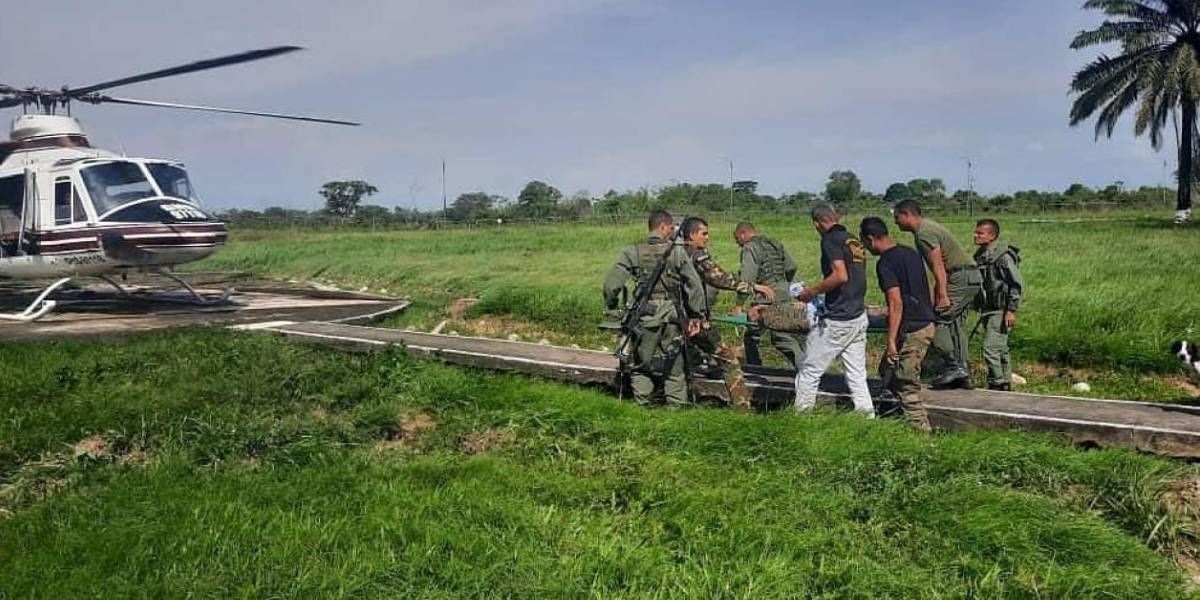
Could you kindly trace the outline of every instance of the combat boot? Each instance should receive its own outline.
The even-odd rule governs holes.
[[[1010,383],[996,383],[994,384],[989,384],[987,389],[994,391],[1004,391],[1006,392],[1011,391],[1011,387]]]
[[[933,379],[930,383],[930,387],[934,389],[972,389],[972,385],[968,374],[962,370],[954,369],[944,373]]]

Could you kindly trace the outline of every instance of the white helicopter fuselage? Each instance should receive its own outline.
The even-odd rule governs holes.
[[[126,157],[91,147],[78,122],[71,117],[52,115],[21,115],[14,121],[11,141],[0,145],[0,278],[38,278],[104,275],[132,270],[157,270],[199,260],[213,254],[227,239],[226,226],[201,208],[182,164],[171,160]]]

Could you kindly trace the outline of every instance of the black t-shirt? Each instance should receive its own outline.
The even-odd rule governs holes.
[[[893,287],[899,287],[903,301],[903,317],[901,331],[907,333],[921,329],[935,321],[936,317],[933,306],[924,263],[920,255],[913,249],[901,245],[897,245],[881,254],[877,263],[877,275],[880,288],[885,291]]]
[[[821,244],[821,266],[823,275],[827,277],[832,273],[832,263],[837,260],[843,261],[847,270],[848,280],[840,287],[825,294],[826,318],[838,321],[846,321],[858,318],[865,313],[866,278],[865,273],[865,249],[858,239],[850,236],[846,229],[841,225],[837,225],[822,235]]]

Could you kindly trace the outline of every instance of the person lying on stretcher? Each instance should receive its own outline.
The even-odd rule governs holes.
[[[773,330],[798,333],[806,333],[811,330],[815,322],[819,322],[819,315],[814,319],[813,311],[806,304],[796,301],[790,303],[771,305],[762,305],[751,308],[743,321],[739,321],[732,324],[744,326],[753,324]],[[868,306],[869,332],[886,331],[886,318],[887,312],[885,307]]]
[[[786,303],[769,305],[761,305],[752,307],[747,314],[748,320],[766,328],[777,331],[797,333],[807,333],[813,327],[813,320],[807,304],[796,301]]]

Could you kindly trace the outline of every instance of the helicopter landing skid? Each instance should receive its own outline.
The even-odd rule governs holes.
[[[121,296],[128,299],[149,300],[157,302],[171,302],[191,305],[208,306],[228,303],[234,290],[230,287],[225,286],[222,293],[217,297],[205,296],[185,281],[172,273],[167,271],[156,271],[156,273],[173,281],[185,290],[191,298],[189,299],[166,295],[143,292],[133,293],[109,277],[102,275],[97,277],[115,288]]]
[[[0,312],[0,319],[7,320],[30,322],[35,320],[43,316],[58,306],[56,301],[46,299],[49,295],[70,281],[71,277],[59,279],[44,289],[24,310],[18,313],[4,313]]]

